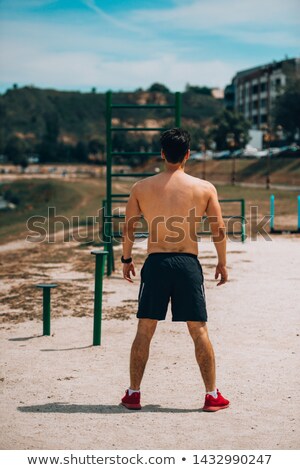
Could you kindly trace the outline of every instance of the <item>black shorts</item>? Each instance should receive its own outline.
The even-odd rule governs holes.
[[[137,318],[146,318],[160,320],[164,320],[166,316],[169,301],[171,298],[172,321],[196,321],[207,322],[207,316],[204,287],[204,279],[201,265],[196,255],[187,253],[171,253],[155,253],[149,254],[141,270],[141,283],[139,293]]]

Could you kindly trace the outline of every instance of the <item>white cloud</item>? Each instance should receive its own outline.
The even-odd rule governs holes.
[[[195,62],[187,60],[180,61],[173,55],[163,55],[154,59],[116,61],[105,58],[98,54],[82,52],[66,52],[41,54],[38,46],[34,47],[15,45],[11,46],[10,50],[3,59],[5,65],[2,69],[2,83],[34,84],[35,86],[71,89],[86,88],[94,86],[101,90],[112,89],[132,90],[142,86],[146,88],[152,83],[158,81],[164,83],[173,90],[183,90],[187,82],[195,84],[203,84],[221,87],[228,83],[238,68],[245,64],[230,64],[220,61],[199,61]]]
[[[234,39],[236,44],[232,54],[240,57],[241,43],[262,44],[270,46],[272,52],[282,46],[296,46],[295,23],[300,20],[293,13],[299,3],[295,0],[285,0],[284,4],[277,0],[255,0],[249,1],[225,0],[201,0],[190,3],[176,2],[174,7],[164,10],[135,10],[112,16],[102,11],[94,0],[80,0],[90,8],[80,12],[73,12],[58,16],[44,17],[37,21],[21,15],[13,20],[2,20],[1,31],[2,40],[1,55],[2,70],[1,79],[3,84],[16,82],[20,84],[32,83],[38,86],[72,89],[96,86],[100,89],[132,89],[149,86],[153,82],[160,81],[174,90],[182,90],[187,83],[215,86],[225,86],[237,71],[261,63],[260,48],[256,48],[258,52],[257,57],[247,58],[235,61],[222,52],[222,37]],[[24,0],[25,4],[38,5],[50,3],[55,0]],[[212,48],[206,38],[219,35]],[[290,25],[281,28],[279,23]],[[272,55],[268,60],[279,57]]]
[[[168,31],[204,33],[234,38],[245,43],[279,45],[283,37],[283,45],[298,46],[299,42],[299,31],[296,36],[296,27],[300,25],[300,0],[243,0],[197,0],[187,4],[178,3],[173,9],[137,10],[129,13],[130,22],[143,24],[150,28]]]
[[[82,0],[82,3],[85,5],[98,15],[101,19],[115,27],[120,28],[126,31],[129,31],[141,33],[142,29],[134,26],[129,22],[125,21],[121,21],[106,13],[98,6],[94,0]]]
[[[150,22],[159,24],[163,23],[168,24],[172,27],[187,29],[194,28],[198,29],[204,28],[205,30],[214,29],[221,26],[246,25],[262,25],[269,26],[275,23],[280,24],[284,23],[292,25],[300,24],[300,5],[298,0],[243,0],[195,0],[192,2],[182,2],[172,9],[142,10],[137,9],[130,14],[133,21],[143,21],[143,19]]]

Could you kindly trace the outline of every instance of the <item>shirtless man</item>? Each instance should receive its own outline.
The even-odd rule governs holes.
[[[134,239],[134,228],[142,213],[147,222],[149,231],[148,246],[148,256],[142,268],[137,317],[139,321],[136,336],[132,345],[130,361],[130,386],[122,400],[122,404],[129,409],[141,409],[140,398],[140,386],[149,354],[150,343],[158,322],[165,319],[169,301],[171,298],[172,321],[185,321],[195,346],[195,354],[206,389],[203,411],[215,411],[229,407],[229,401],[224,398],[216,387],[214,351],[208,335],[203,273],[198,257],[197,224],[205,213],[208,217],[218,257],[218,262],[215,273],[215,279],[220,278],[217,287],[227,282],[226,255],[226,238],[224,224],[216,190],[211,183],[186,174],[183,167],[190,155],[190,135],[182,129],[174,128],[163,133],[161,137],[162,158],[165,162],[165,171],[159,174],[142,180],[133,185],[126,209],[126,216],[123,231],[123,253],[122,258],[124,279],[132,283],[131,273],[135,277],[135,268],[131,256]]]

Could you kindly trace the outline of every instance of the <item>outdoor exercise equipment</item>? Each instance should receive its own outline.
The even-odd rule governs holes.
[[[114,156],[151,156],[160,155],[160,152],[127,152],[113,151],[112,146],[112,133],[121,131],[125,132],[138,131],[157,131],[161,132],[167,129],[161,128],[133,127],[116,127],[112,126],[112,111],[115,109],[164,109],[168,108],[174,110],[175,126],[180,128],[181,116],[181,96],[179,92],[175,93],[174,105],[162,105],[150,104],[146,105],[132,104],[112,104],[112,92],[107,92],[106,97],[106,150],[107,154],[106,165],[106,198],[103,202],[102,207],[102,217],[103,239],[105,248],[108,252],[107,261],[107,274],[109,277],[115,268],[114,263],[114,256],[113,245],[114,241],[120,239],[122,235],[120,231],[114,232],[113,225],[114,219],[121,219],[126,216],[123,214],[114,214],[113,207],[114,203],[121,204],[125,204],[130,194],[118,194],[112,192],[112,179],[115,177],[132,177],[141,178],[154,175],[157,173],[112,173],[113,159]],[[241,241],[244,242],[246,238],[245,221],[245,199],[221,199],[220,203],[238,203],[240,208],[239,214],[235,215],[225,215],[224,218],[229,219],[235,219],[240,221],[241,229],[237,230],[227,231],[228,235],[240,236]],[[135,232],[135,238],[143,238],[148,237],[148,232]],[[202,232],[197,235],[209,234],[207,232]]]
[[[52,288],[56,288],[58,284],[39,284],[35,286],[38,288],[42,288],[43,290],[43,335],[46,336],[50,336],[50,332],[51,328],[50,327],[51,317],[50,313],[51,307],[51,297],[50,293]]]
[[[102,301],[103,279],[105,264],[105,259],[109,252],[102,250],[93,250],[91,254],[95,255],[95,277],[94,300],[94,311],[93,334],[93,346],[101,345],[101,335],[102,313]],[[43,336],[50,336],[51,332],[50,324],[51,320],[51,308],[50,295],[51,289],[57,287],[57,284],[48,283],[50,284],[39,284],[35,287],[43,289]]]
[[[139,178],[153,175],[156,173],[112,173],[113,156],[158,156],[161,152],[135,152],[113,151],[112,146],[112,133],[117,132],[163,132],[166,128],[150,127],[120,127],[112,126],[112,114],[113,110],[133,109],[138,110],[144,109],[151,110],[156,109],[161,110],[172,109],[174,112],[174,120],[175,127],[180,127],[181,119],[181,94],[178,92],[175,93],[174,105],[167,104],[163,105],[155,104],[112,104],[112,91],[106,92],[106,202],[105,209],[103,213],[103,237],[106,249],[108,251],[107,262],[107,275],[110,276],[114,268],[113,238],[115,238],[113,232],[113,220],[115,217],[112,212],[112,205],[115,199],[121,195],[112,193],[112,179],[115,177],[135,177]]]
[[[275,195],[272,194],[270,197],[270,233],[275,234],[289,233],[288,234],[300,233],[300,195],[297,196],[297,228],[295,229],[276,229],[275,226]]]
[[[102,296],[103,282],[103,278],[105,263],[105,258],[108,254],[108,251],[98,250],[92,250],[91,254],[95,255],[95,278],[94,301],[94,314],[93,337],[93,346],[101,345],[101,335],[102,313]]]

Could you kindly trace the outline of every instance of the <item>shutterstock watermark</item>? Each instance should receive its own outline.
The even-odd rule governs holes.
[[[88,216],[81,218],[76,215],[69,217],[57,214],[56,207],[49,207],[47,217],[36,215],[29,218],[26,224],[28,232],[26,241],[33,243],[55,243],[60,242],[65,243],[74,241],[82,243],[91,242],[109,243],[120,241],[123,235],[132,241],[138,241],[142,238],[149,236],[152,242],[178,243],[189,241],[201,241],[201,236],[210,236],[214,242],[222,241],[224,234],[232,241],[240,241],[243,226],[245,238],[251,241],[255,241],[260,237],[267,241],[272,240],[266,229],[271,217],[267,215],[259,218],[258,206],[251,206],[248,220],[239,216],[232,216],[227,218],[209,217],[197,215],[196,208],[192,208],[186,217],[175,215],[168,217],[161,215],[155,217],[148,223],[142,216],[135,216],[125,222],[124,214],[118,208],[113,210],[112,218],[108,217],[103,208],[99,209],[96,216]]]

